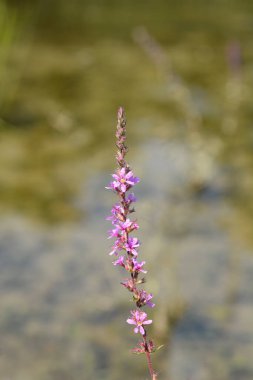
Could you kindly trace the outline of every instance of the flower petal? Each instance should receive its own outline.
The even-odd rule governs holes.
[[[133,324],[132,325],[134,324],[135,326],[136,322],[134,320],[129,318],[129,320],[128,318],[126,322],[129,324]]]
[[[152,324],[152,320],[147,320],[143,322],[143,326],[144,325]]]
[[[126,179],[129,179],[133,177],[133,172],[131,171],[129,171],[125,176]]]

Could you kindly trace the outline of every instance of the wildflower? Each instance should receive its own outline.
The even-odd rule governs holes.
[[[150,307],[152,308],[156,305],[150,300],[154,297],[153,296],[151,293],[147,293],[146,291],[142,289],[142,290],[135,292],[134,297],[136,301],[136,305],[139,307],[146,305]]]
[[[127,196],[126,201],[126,203],[130,204],[130,203],[138,201],[137,200],[137,199],[133,193],[131,193]]]
[[[116,158],[118,165],[116,172],[112,174],[113,180],[106,188],[115,192],[119,198],[119,202],[112,207],[110,215],[106,218],[112,223],[113,227],[109,232],[108,238],[115,238],[110,255],[115,255],[117,260],[113,261],[113,266],[119,266],[125,269],[131,276],[120,283],[132,293],[134,301],[138,309],[131,312],[131,316],[127,319],[127,323],[135,325],[134,330],[135,334],[139,332],[142,336],[143,341],[139,343],[139,346],[132,351],[136,353],[146,353],[148,366],[152,380],[158,379],[153,369],[151,360],[150,353],[154,351],[154,345],[152,341],[147,339],[147,333],[144,326],[151,324],[153,320],[147,319],[147,314],[139,309],[146,306],[153,307],[156,305],[152,302],[153,295],[138,287],[145,282],[145,278],[139,278],[140,273],[148,273],[144,269],[145,261],[137,261],[138,251],[140,243],[137,237],[128,236],[129,234],[139,228],[137,221],[129,219],[129,215],[135,211],[132,205],[136,200],[134,193],[128,193],[129,190],[141,180],[134,175],[130,167],[125,160],[125,156],[128,150],[125,144],[126,138],[126,118],[122,106],[118,111],[118,121],[116,133],[116,145],[118,149],[116,154]],[[125,251],[125,254],[118,255],[121,251]]]
[[[113,262],[113,265],[117,266],[116,265],[120,266],[125,267],[124,260],[124,256],[120,256],[118,259]]]
[[[119,238],[121,236],[119,227],[118,225],[114,227],[117,227],[113,229],[108,231],[108,239],[113,238],[111,237],[115,237]]]
[[[131,228],[133,222],[129,219],[127,219],[123,222],[119,222],[118,227],[120,229],[125,232],[130,232],[130,228]]]
[[[125,244],[125,248],[128,253],[134,256],[137,256],[138,254],[137,250],[135,249],[138,248],[140,244],[138,239],[136,237],[132,238],[134,237],[129,237],[126,243]]]
[[[108,254],[111,255],[118,255],[118,252],[122,250],[124,247],[124,242],[125,240],[123,236],[120,236],[114,243],[112,247],[112,251]]]
[[[109,216],[105,219],[112,222],[111,223],[114,225],[117,224],[119,220],[122,221],[124,220],[124,209],[120,204],[116,203],[111,210],[111,216]]]
[[[140,332],[143,336],[146,335],[145,330],[143,327],[143,325],[147,325],[152,323],[152,320],[147,320],[147,314],[144,312],[137,310],[133,310],[135,311],[131,311],[132,318],[128,318],[127,321],[128,324],[136,325],[135,329],[134,327],[134,332],[136,333]]]
[[[120,192],[124,193],[137,183],[138,183],[140,179],[138,177],[134,177],[134,176],[131,170],[127,172],[125,167],[124,167],[117,171],[117,174],[113,174],[112,176],[114,179],[114,181],[109,185],[110,187],[111,188],[117,191],[122,191]]]
[[[132,260],[132,271],[135,272],[140,273],[138,272],[147,273],[147,271],[142,269],[142,268],[145,264],[145,261],[139,262],[134,258]]]
[[[130,219],[126,219],[126,221],[124,222],[119,222],[118,226],[116,226],[124,232],[129,233],[135,230],[139,229],[139,226],[136,221],[131,221]]]

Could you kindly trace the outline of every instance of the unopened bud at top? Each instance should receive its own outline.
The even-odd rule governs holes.
[[[124,108],[123,107],[119,107],[117,117],[118,115],[118,120],[124,118],[122,117],[126,117],[125,116]]]

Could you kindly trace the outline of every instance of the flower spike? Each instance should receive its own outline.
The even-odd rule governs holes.
[[[131,204],[137,201],[133,192],[128,193],[140,180],[133,172],[125,159],[128,149],[126,145],[126,119],[124,110],[121,106],[118,111],[118,117],[116,131],[116,144],[117,148],[116,159],[118,167],[112,177],[113,179],[106,188],[117,194],[119,201],[111,208],[111,213],[106,219],[111,222],[113,227],[109,232],[108,238],[115,238],[110,254],[117,257],[112,265],[122,267],[130,276],[121,283],[128,291],[132,293],[136,309],[131,311],[131,315],[126,322],[134,326],[134,333],[141,333],[142,339],[137,348],[132,351],[136,353],[145,353],[147,358],[148,366],[152,380],[157,379],[156,375],[153,369],[150,354],[156,350],[152,340],[147,340],[147,333],[146,326],[152,324],[152,320],[148,318],[147,313],[140,309],[146,306],[152,308],[156,305],[150,300],[154,297],[151,293],[147,293],[144,289],[140,289],[139,286],[145,283],[145,278],[139,278],[140,273],[148,273],[143,268],[145,261],[138,261],[137,258],[139,254],[138,250],[140,245],[139,238],[130,236],[131,233],[139,228],[137,221],[129,218],[130,214],[136,211]]]

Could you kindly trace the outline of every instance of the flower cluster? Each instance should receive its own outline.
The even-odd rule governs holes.
[[[145,306],[152,308],[155,306],[152,300],[153,295],[147,292],[143,289],[139,289],[139,286],[145,282],[145,278],[139,278],[140,274],[146,274],[145,261],[138,260],[138,252],[140,245],[139,238],[129,235],[139,229],[139,225],[135,219],[130,219],[130,215],[135,211],[133,205],[136,199],[133,193],[129,191],[139,182],[139,178],[135,176],[125,160],[125,156],[127,152],[127,148],[125,144],[126,138],[126,121],[123,108],[119,108],[118,113],[118,119],[116,135],[116,145],[118,149],[116,156],[118,167],[116,171],[112,176],[113,180],[106,188],[117,194],[119,202],[114,205],[111,210],[111,214],[106,218],[111,222],[113,227],[109,232],[108,238],[114,238],[115,239],[109,254],[115,256],[115,260],[113,261],[113,265],[122,267],[130,276],[121,283],[132,295],[136,308],[131,311],[131,315],[126,322],[135,326],[133,332],[141,334],[143,340],[137,348],[133,349],[133,352],[140,353],[146,353],[147,356],[155,350],[153,342],[147,339],[146,325],[150,325],[152,321],[141,308]]]

